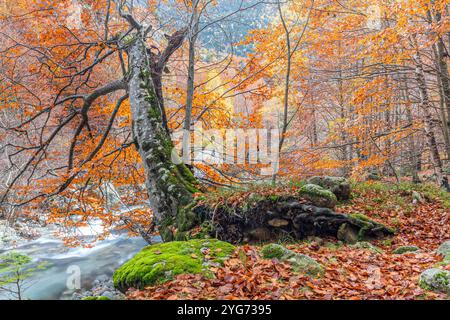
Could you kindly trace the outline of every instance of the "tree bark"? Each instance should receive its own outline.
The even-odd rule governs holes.
[[[413,183],[420,183],[421,181],[418,173],[419,167],[419,156],[420,152],[418,152],[416,143],[414,135],[411,134],[408,139],[409,148],[408,152],[409,154],[408,158],[409,158],[411,173]],[[404,89],[402,90],[402,94],[405,100],[405,101],[409,101],[410,97],[408,96],[410,95],[407,81],[406,74],[403,78]],[[412,126],[414,122],[412,112],[412,106],[407,105],[405,110],[408,123]]]
[[[188,34],[189,50],[188,74],[187,85],[187,91],[186,104],[184,126],[183,145],[183,158],[185,161],[190,159],[190,150],[184,150],[185,149],[189,149],[191,136],[190,136],[192,121],[192,114],[194,97],[195,89],[195,58],[196,56],[195,47],[198,36],[199,22],[200,17],[198,11],[199,0],[195,0],[192,5],[192,10],[193,10]]]
[[[426,81],[424,71],[422,65],[421,58],[419,53],[415,54],[416,71],[415,69],[416,79],[417,83],[420,94],[420,106],[423,112],[424,116],[424,126],[427,143],[431,156],[432,165],[437,177],[437,183],[441,186],[444,182],[444,177],[443,173],[442,162],[440,156],[434,131],[433,117],[431,111],[433,107],[429,99],[429,98],[426,86]]]
[[[156,92],[160,84],[155,84],[155,71],[151,65],[147,50],[143,39],[137,39],[131,46],[129,52],[131,72],[131,77],[129,83],[129,92],[131,109],[133,120],[133,133],[137,149],[144,165],[146,177],[146,184],[154,217],[154,222],[158,227],[163,240],[168,241],[173,240],[174,226],[180,209],[193,201],[193,193],[198,192],[196,179],[184,164],[172,163],[173,144],[171,138],[164,125],[163,107],[161,109],[162,98]]]
[[[439,86],[440,101],[441,105],[440,107],[442,126],[443,134],[447,156],[448,159],[450,159],[450,97],[450,83],[449,79],[448,66],[445,60],[444,53],[444,45],[441,39],[439,39],[433,51],[434,51],[436,61],[437,69],[437,78]]]

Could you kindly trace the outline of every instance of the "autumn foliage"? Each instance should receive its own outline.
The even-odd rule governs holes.
[[[450,154],[450,91],[448,73],[450,25],[447,0],[426,1],[294,0],[267,8],[268,21],[228,43],[227,50],[221,52],[199,40],[194,45],[199,53],[195,57],[195,84],[191,115],[194,125],[200,123],[207,129],[244,128],[280,128],[282,142],[279,177],[296,180],[316,174],[332,173],[361,179],[373,172],[396,179],[421,179],[418,174],[426,169],[435,174],[434,181],[444,185]],[[151,224],[151,210],[141,208],[147,200],[142,162],[135,148],[132,131],[133,122],[127,90],[110,90],[110,85],[130,75],[127,47],[133,39],[133,30],[119,11],[121,0],[4,1],[0,7],[0,127],[2,175],[1,201],[8,206],[20,205],[25,214],[45,211],[45,221],[65,226],[65,234],[76,234],[76,229],[98,218],[105,226],[104,238],[113,228],[126,229],[134,234],[137,226]],[[189,43],[185,42],[172,57],[163,76],[163,90],[169,129],[172,133],[181,128],[186,117],[186,90]],[[160,54],[172,33],[190,26],[176,24],[174,18],[161,16],[157,2],[150,1],[132,10],[137,20],[153,27],[147,39],[149,54]],[[260,166],[220,164],[196,164],[197,173],[207,186],[228,186],[266,178],[258,176]],[[120,191],[122,202],[132,209],[122,215],[113,214],[104,191],[106,183],[111,183]],[[233,17],[219,17],[221,0],[207,4],[200,1],[208,21],[221,22]],[[190,16],[195,1],[161,1],[170,9]],[[199,32],[209,33],[206,24]],[[240,6],[241,11],[254,9]],[[239,48],[251,49],[236,53]]]

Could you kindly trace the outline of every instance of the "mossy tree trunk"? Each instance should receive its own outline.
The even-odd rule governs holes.
[[[145,170],[145,180],[154,216],[154,223],[158,228],[164,240],[169,241],[173,239],[173,225],[181,208],[192,202],[194,193],[198,191],[198,184],[194,176],[184,164],[173,164],[172,158],[173,143],[164,121],[165,116],[162,101],[162,96],[158,94],[156,89],[161,88],[161,83],[154,83],[162,80],[160,74],[164,68],[169,56],[182,44],[183,34],[171,43],[170,53],[167,48],[160,56],[152,56],[147,49],[143,40],[138,38],[129,48],[129,54],[131,73],[129,83],[129,92],[131,109],[133,120],[133,131],[136,147],[141,157]],[[151,240],[149,235],[142,235],[149,243]]]

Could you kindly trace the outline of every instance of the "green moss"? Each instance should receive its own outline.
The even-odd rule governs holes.
[[[274,195],[272,195],[268,197],[268,201],[269,200],[274,203],[278,202],[280,200],[280,196]]]
[[[354,219],[360,221],[358,222],[362,223],[360,230],[358,232],[358,238],[359,240],[363,240],[365,237],[366,232],[373,226],[372,220],[363,214],[357,213],[355,214],[350,214],[349,216]]]
[[[350,214],[349,216],[355,219],[367,222],[371,222],[371,219],[367,216],[363,214],[359,213],[353,213],[355,214]]]
[[[278,259],[280,260],[287,255],[288,255],[292,252],[291,251],[280,245],[276,244],[270,244],[268,245],[263,247],[261,251],[262,257],[265,259]]]
[[[420,250],[417,246],[402,246],[397,248],[392,252],[395,254],[401,254],[413,252],[416,252]]]
[[[419,284],[423,289],[450,294],[450,271],[439,269],[434,268],[426,270],[420,275]]]
[[[308,183],[321,186],[323,188],[330,191],[335,194],[338,200],[345,201],[349,200],[351,196],[351,188],[349,180],[343,177],[323,176],[315,176],[308,179]]]
[[[391,203],[396,206],[397,205],[401,206],[410,204],[411,200],[410,197],[400,196],[399,194],[402,192],[410,194],[415,191],[424,196],[427,200],[438,202],[443,205],[443,208],[450,209],[450,193],[432,183],[415,184],[411,182],[402,182],[397,184],[378,182],[365,182],[363,183],[357,183],[353,185],[354,192],[360,196],[364,197],[367,193],[371,193],[375,192],[379,194],[379,198],[383,199],[387,199],[386,203]]]
[[[359,213],[356,213],[348,215],[355,221],[356,225],[357,223],[360,227],[360,228],[358,232],[358,239],[360,240],[364,240],[366,236],[366,232],[371,229],[375,228],[378,224],[378,226],[386,228],[386,229],[389,233],[394,234],[395,230],[393,229],[380,224],[370,219],[370,218],[363,214]]]
[[[270,244],[262,248],[261,253],[264,259],[277,259],[281,261],[285,262],[291,265],[292,269],[296,272],[302,273],[306,274],[311,277],[315,277],[323,275],[324,271],[322,266],[313,259],[303,254],[298,254],[278,244]]]
[[[333,250],[338,250],[342,247],[344,243],[340,241],[336,242],[328,242],[330,241],[326,242],[323,246],[326,248]]]
[[[231,244],[214,239],[207,240],[203,239],[199,240],[192,240],[183,242],[179,241],[160,244],[150,246],[144,249],[115,272],[113,278],[115,287],[125,292],[129,288],[137,288],[141,289],[148,286],[172,280],[176,275],[185,274],[200,274],[211,275],[207,265],[210,263],[217,263],[222,264],[232,253],[236,248]],[[202,249],[209,249],[210,260],[206,260],[204,252],[202,254]]]
[[[197,206],[197,202],[193,200],[190,204],[180,209],[178,214],[177,217],[177,225],[178,231],[183,232],[185,232],[190,230],[197,226],[202,222],[198,221],[197,217],[193,211],[193,209]]]
[[[450,241],[445,241],[447,242],[442,243],[437,250],[437,254],[443,257],[448,256],[449,253],[450,255]]]
[[[88,301],[107,301],[111,300],[110,298],[103,296],[89,296],[91,297],[86,297],[81,300]]]
[[[362,241],[361,242],[357,242],[357,243],[351,246],[351,247],[359,249],[364,249],[369,250],[373,252],[378,254],[382,254],[383,252],[383,250],[375,246],[368,242]]]
[[[192,235],[190,236],[196,239],[208,239],[215,229],[211,221],[204,221],[200,226],[200,232],[194,235]]]
[[[321,187],[317,185],[312,184],[308,184],[304,186],[299,190],[299,195],[307,200],[311,201],[314,205],[318,206],[322,206],[331,208],[335,206],[337,202],[337,198],[334,193]]]
[[[326,198],[330,200],[337,201],[337,199],[335,195],[330,191],[325,189],[324,188],[317,185],[312,184],[308,184],[304,186],[299,190],[300,194],[305,194],[320,197]]]
[[[150,73],[146,69],[142,69],[140,75],[142,82],[141,87],[146,90],[146,95],[145,100],[148,104],[147,115],[150,121],[155,122],[155,134],[153,139],[145,142],[142,148],[147,154],[147,160],[157,165],[152,172],[158,185],[158,190],[162,190],[161,195],[165,197],[169,196],[174,199],[177,199],[177,205],[181,206],[189,204],[192,200],[194,193],[199,192],[198,187],[198,183],[194,176],[184,164],[180,164],[176,165],[172,163],[172,152],[174,148],[173,142],[163,126],[159,125],[162,121],[162,115],[155,91],[151,81]]]

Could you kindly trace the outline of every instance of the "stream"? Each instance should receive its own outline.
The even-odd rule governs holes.
[[[44,262],[48,263],[48,267],[44,270],[37,271],[29,280],[30,287],[24,293],[25,299],[38,300],[64,300],[71,299],[73,294],[85,290],[91,290],[93,281],[101,277],[112,277],[114,271],[148,244],[141,237],[131,238],[125,233],[114,233],[105,240],[96,242],[92,248],[69,248],[64,245],[63,241],[53,236],[54,230],[50,227],[45,229],[41,236],[36,240],[20,242],[13,247],[0,249],[0,255],[9,251],[15,251],[29,255],[35,263]],[[79,271],[80,277],[81,290],[73,290],[67,285],[69,277],[74,274],[73,269]],[[95,226],[80,229],[82,239],[91,239],[97,232]],[[0,299],[11,299],[4,291],[0,291]]]

